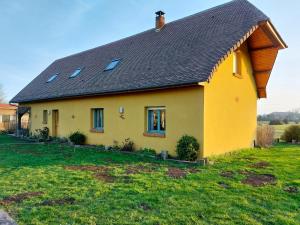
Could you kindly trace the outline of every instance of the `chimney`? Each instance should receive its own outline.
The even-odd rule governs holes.
[[[166,14],[162,11],[158,11],[154,14],[156,14],[156,30],[157,32],[161,30],[165,24],[165,19],[164,14]]]

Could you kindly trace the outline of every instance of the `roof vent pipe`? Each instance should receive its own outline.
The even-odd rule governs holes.
[[[165,24],[165,19],[164,14],[166,14],[162,11],[158,11],[154,14],[156,14],[156,32],[158,32],[162,29]]]

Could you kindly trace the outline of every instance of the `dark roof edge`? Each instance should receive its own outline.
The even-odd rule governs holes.
[[[78,95],[68,95],[60,97],[35,99],[32,100],[18,101],[15,102],[11,100],[10,103],[33,103],[49,101],[64,100],[76,98],[94,97],[101,96],[112,95],[116,95],[130,93],[135,93],[151,91],[164,90],[176,88],[190,87],[193,86],[202,86],[198,84],[206,81],[194,81],[196,82],[183,83],[185,84],[169,85],[165,86],[153,87],[139,89],[135,89],[119,91],[114,91],[98,93],[90,93]]]

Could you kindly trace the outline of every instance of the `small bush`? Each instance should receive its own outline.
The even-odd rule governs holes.
[[[257,146],[266,148],[272,146],[274,140],[275,130],[274,128],[269,125],[261,125],[263,126],[258,126],[257,131]]]
[[[282,121],[278,120],[271,120],[269,123],[269,125],[282,125],[283,124]]]
[[[177,148],[176,148],[179,159],[184,160],[190,161],[194,161],[197,159],[200,146],[198,142],[194,137],[186,135],[185,135],[181,137],[177,144]]]
[[[36,135],[37,138],[43,141],[47,141],[49,137],[49,128],[47,127],[45,127],[41,129],[37,129],[35,130],[37,134]]]
[[[78,131],[73,133],[69,136],[70,141],[76,145],[81,145],[85,144],[86,138],[86,136],[80,132]]]
[[[297,143],[298,142],[300,141],[300,126],[298,125],[292,125],[288,127],[287,127],[284,132],[281,138],[281,139],[286,141],[287,142],[292,142],[294,139]]]
[[[126,138],[121,147],[121,151],[125,151],[132,152],[135,150],[134,146],[134,142],[129,139],[131,138]]]

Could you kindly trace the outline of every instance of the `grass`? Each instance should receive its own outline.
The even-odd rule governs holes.
[[[160,161],[135,155],[115,152],[107,152],[86,148],[75,148],[59,145],[25,144],[16,143],[16,139],[0,135],[0,192],[0,207],[7,211],[20,225],[31,224],[158,224],[294,224],[300,224],[300,193],[288,193],[283,189],[288,186],[300,187],[300,146],[280,144],[268,150],[244,150],[231,155],[214,158],[214,164],[206,167],[199,166],[190,170],[186,165]],[[276,176],[277,180],[276,185],[267,185],[260,187],[254,187],[242,182],[246,176],[238,172],[245,170],[260,174],[271,174]],[[168,176],[168,168],[187,172],[186,176],[176,179]],[[270,165],[265,168],[252,168],[252,164],[266,160]],[[219,175],[225,172],[231,172],[229,177]],[[91,165],[88,167],[77,167],[80,165]]]

